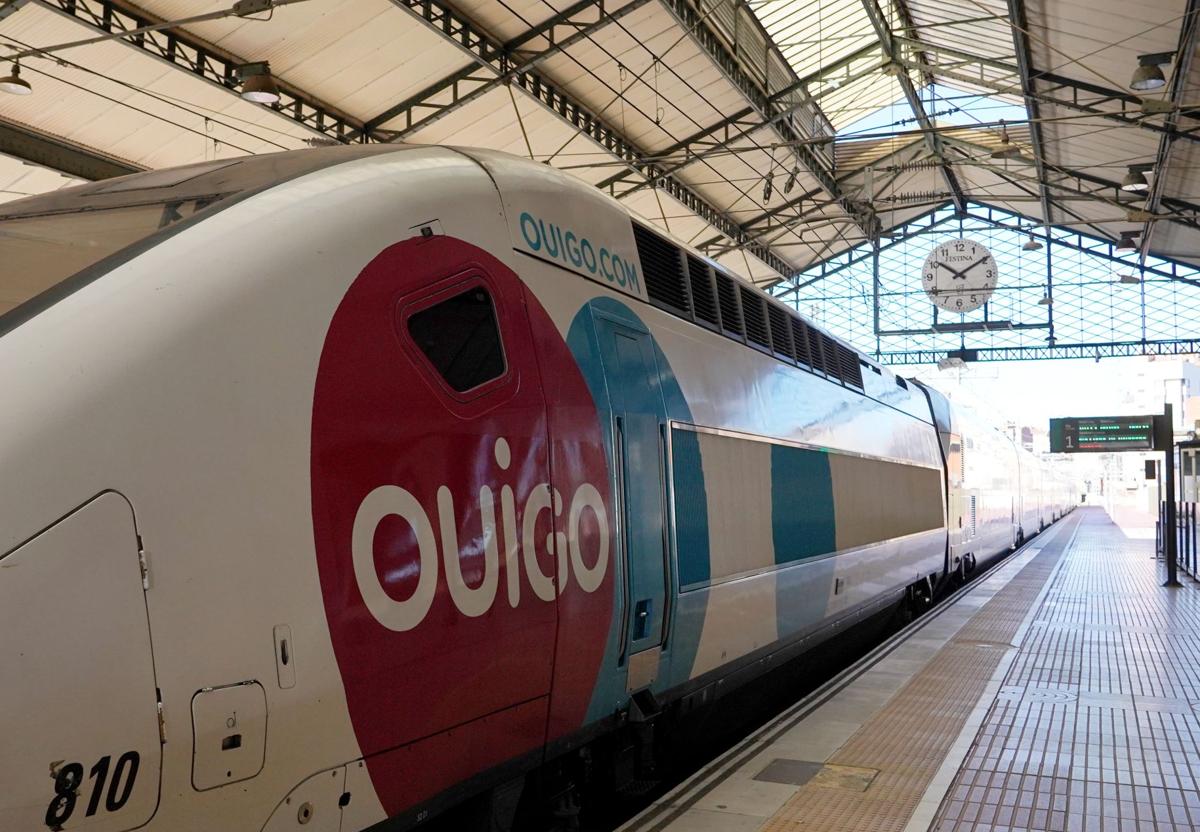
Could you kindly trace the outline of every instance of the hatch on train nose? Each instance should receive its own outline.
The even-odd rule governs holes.
[[[11,552],[0,556],[0,667],[4,667],[4,684],[0,686],[0,784],[0,830],[19,830],[87,828],[96,832],[120,832],[145,824],[155,812],[158,800],[161,749],[156,688],[138,542],[131,505],[119,493],[104,492]]]

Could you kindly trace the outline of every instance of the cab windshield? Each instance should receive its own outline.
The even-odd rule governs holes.
[[[214,200],[193,199],[68,213],[16,218],[0,221],[0,315],[12,310],[67,278],[93,265],[106,257],[134,244],[156,232],[182,221],[211,204]]]
[[[200,220],[246,196],[316,170],[371,155],[400,152],[411,146],[378,144],[301,150],[213,161],[131,175],[0,204],[0,335],[110,270],[140,250],[138,244],[149,246],[193,219]]]

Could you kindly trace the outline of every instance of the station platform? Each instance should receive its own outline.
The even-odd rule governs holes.
[[[964,589],[715,760],[622,827],[627,832],[898,832],[1002,830],[1009,832],[1181,832],[1200,828],[1200,586],[1183,576],[1183,588],[1163,589],[1152,536],[1127,535],[1101,507],[1078,508],[975,584]]]

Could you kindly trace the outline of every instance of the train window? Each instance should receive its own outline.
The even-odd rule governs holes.
[[[506,368],[500,333],[491,296],[484,287],[476,285],[443,301],[414,313],[408,318],[407,327],[412,339],[434,368],[454,391],[461,393],[475,388],[503,375]]]

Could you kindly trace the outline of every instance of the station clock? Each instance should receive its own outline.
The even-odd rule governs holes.
[[[942,241],[927,256],[922,271],[922,283],[924,290],[934,304],[940,308],[952,312],[965,313],[977,309],[989,300],[997,284],[998,272],[996,261],[988,249],[977,241],[967,238],[959,238]]]

